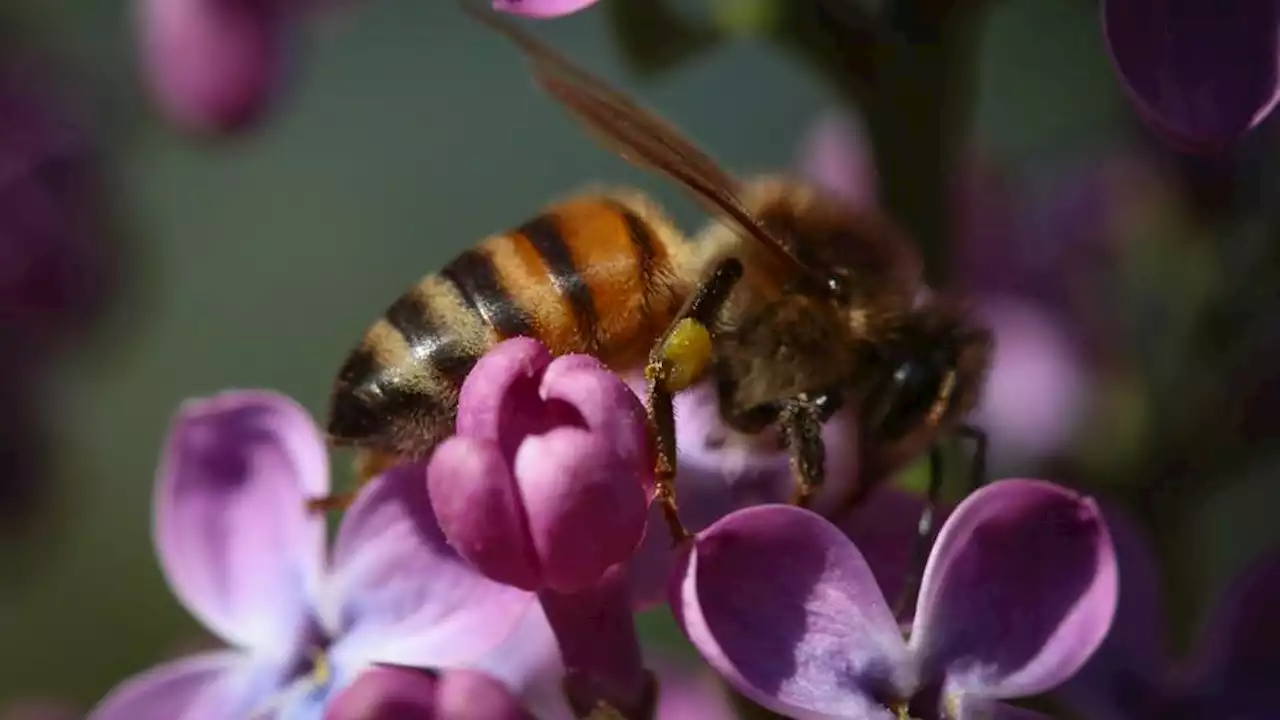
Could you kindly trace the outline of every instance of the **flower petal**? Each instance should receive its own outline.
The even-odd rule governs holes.
[[[685,632],[706,660],[743,694],[771,710],[793,716],[824,714],[848,717],[888,718],[892,715],[872,699],[872,693],[909,685],[906,648],[891,612],[860,552],[839,530],[814,513],[784,505],[764,505],[734,512],[700,533],[672,579],[672,605]]]
[[[535,716],[544,720],[571,720],[574,716],[566,700],[562,684],[565,673],[558,645],[547,618],[540,605],[534,605],[516,628],[500,646],[477,662],[467,665],[467,669],[478,671],[497,680],[510,689]]]
[[[1141,114],[1173,143],[1186,149],[1221,149],[1261,122],[1280,99],[1280,51],[1276,29],[1280,24],[1280,5],[1271,0],[1257,0],[1224,4],[1190,0],[1105,0],[1102,4],[1104,30],[1114,63],[1128,92]]]
[[[649,502],[636,465],[639,458],[625,458],[616,453],[606,437],[572,427],[560,427],[546,434],[527,438],[516,455],[515,474],[524,505],[530,535],[538,555],[543,585],[560,593],[574,592],[599,579],[608,568],[629,558],[644,536]]]
[[[369,483],[344,518],[334,545],[330,588],[320,615],[340,639],[331,653],[334,664],[348,670],[370,661],[433,668],[453,667],[476,661],[499,645],[514,629],[535,601],[534,595],[490,580],[479,574],[448,546],[429,504],[423,466],[410,463],[396,468]]]
[[[1051,483],[1033,480],[1002,480],[976,491],[958,506],[939,533],[923,577],[911,643],[927,673],[945,673],[948,683],[960,691],[990,698],[1018,697],[1036,694],[1062,683],[1077,671],[1104,640],[1116,609],[1119,582],[1114,550],[1105,521],[1095,502]]]
[[[286,70],[295,22],[286,2],[220,2],[216,0],[140,0],[140,10],[143,38],[143,66],[151,91],[161,108],[177,123],[194,132],[220,134],[243,129],[259,119],[278,91]]]
[[[557,358],[547,368],[543,377],[541,393],[544,399],[563,401],[573,406],[580,414],[588,429],[600,436],[628,466],[634,466],[637,483],[647,487],[652,485],[652,463],[649,458],[646,410],[642,403],[626,384],[594,358],[583,355],[570,355]]]
[[[895,605],[911,572],[921,572],[923,568],[911,568],[913,550],[918,536],[918,525],[925,506],[925,497],[886,486],[873,492],[846,517],[838,520],[837,525],[853,542],[863,555],[885,597]],[[936,508],[933,527],[941,527],[950,511],[950,507],[943,506]],[[900,622],[909,622],[910,616],[899,617]],[[914,598],[908,598],[907,607],[912,607]]]
[[[432,455],[427,470],[430,500],[441,528],[453,548],[480,572],[493,580],[527,590],[534,590],[541,586],[543,575],[539,557],[528,532],[528,521],[520,492],[506,462],[493,442],[455,435],[440,445]]]
[[[1232,584],[1214,612],[1194,662],[1187,673],[1197,695],[1206,699],[1208,705],[1227,717],[1260,720],[1275,714],[1274,685],[1275,669],[1280,666],[1280,624],[1275,616],[1280,604],[1280,555],[1272,554],[1244,571]]]
[[[191,656],[157,666],[125,681],[112,690],[89,714],[89,720],[223,720],[230,717],[245,717],[261,703],[274,689],[275,674],[265,667],[256,666],[243,654],[231,651],[215,651]]]
[[[305,410],[284,396],[266,391],[233,391],[183,404],[172,427],[159,468],[155,500],[155,541],[161,565],[175,594],[207,627],[228,642],[266,652],[289,653],[317,589],[323,566],[324,518],[305,509],[306,499],[328,492],[327,456],[318,430]]]
[[[565,16],[582,10],[594,4],[598,0],[493,0],[493,9],[500,11],[535,18],[553,18]]]
[[[508,463],[513,459],[521,441],[529,434],[536,434],[561,424],[559,417],[547,407],[540,394],[541,379],[553,359],[546,347],[533,338],[515,337],[498,344],[481,357],[465,380],[460,393],[455,431],[457,435],[497,443]],[[562,414],[573,415],[571,408],[558,407]]]
[[[1156,717],[1154,709],[1162,700],[1163,686],[1171,669],[1166,658],[1163,639],[1164,619],[1160,599],[1160,581],[1154,555],[1139,526],[1118,508],[1103,505],[1104,512],[1115,549],[1121,583],[1116,613],[1106,639],[1085,665],[1060,688],[1058,693],[1085,716],[1099,720],[1122,720],[1134,717]]]

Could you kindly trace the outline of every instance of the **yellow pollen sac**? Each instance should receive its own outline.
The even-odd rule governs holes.
[[[679,392],[695,384],[704,374],[711,360],[712,352],[711,336],[705,326],[689,317],[680,321],[664,342],[662,349],[662,357],[670,368],[664,388],[671,393]]]

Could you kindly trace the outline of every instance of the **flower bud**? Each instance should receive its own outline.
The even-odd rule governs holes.
[[[289,0],[140,0],[143,72],[156,102],[170,119],[191,132],[217,135],[238,131],[258,120],[278,93],[287,63],[291,35],[298,27],[298,4]]]
[[[459,553],[490,578],[528,590],[578,591],[599,580],[608,568],[629,558],[644,535],[652,476],[643,407],[625,384],[590,356],[570,355],[554,359],[542,344],[527,338],[516,338],[500,344],[477,363],[464,384],[460,395],[456,435],[440,445],[427,467],[431,501],[447,538]]]
[[[323,720],[398,720],[402,718],[420,718],[424,719],[465,717],[480,720],[533,720],[531,716],[501,683],[482,673],[464,670],[449,670],[440,674],[414,668],[384,665],[365,670],[328,705]]]

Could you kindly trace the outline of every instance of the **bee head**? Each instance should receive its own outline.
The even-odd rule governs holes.
[[[992,333],[972,320],[966,311],[940,303],[931,302],[903,316],[890,341],[877,351],[878,372],[867,396],[868,419],[882,435],[891,439],[899,438],[921,427],[948,424],[964,417],[976,406],[981,394],[994,346]]]

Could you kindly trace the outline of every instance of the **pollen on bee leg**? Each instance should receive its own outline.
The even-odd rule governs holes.
[[[664,341],[661,350],[661,356],[668,364],[670,369],[665,378],[665,390],[674,393],[686,389],[698,381],[703,375],[711,360],[712,348],[710,333],[704,325],[691,318],[685,318],[680,321]]]

